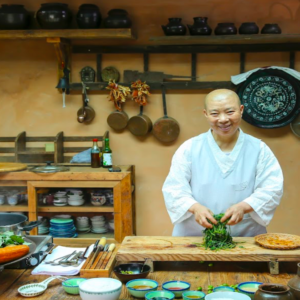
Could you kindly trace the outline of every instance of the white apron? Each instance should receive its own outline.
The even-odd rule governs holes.
[[[192,178],[190,182],[193,196],[196,201],[210,209],[215,214],[224,213],[231,206],[244,200],[252,194],[254,189],[256,169],[260,148],[260,140],[245,134],[240,134],[239,139],[241,143],[237,143],[230,155],[223,153],[214,140],[212,134],[209,132],[203,135],[203,139],[197,139],[193,141],[192,148]],[[253,220],[249,214],[245,214],[243,220],[239,223],[229,227],[232,236],[254,236],[262,233],[266,233],[266,228]],[[173,231],[173,236],[202,236],[204,228],[197,223],[193,215],[185,220],[175,225]]]

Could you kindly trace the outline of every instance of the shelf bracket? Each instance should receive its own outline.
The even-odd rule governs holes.
[[[279,273],[279,263],[277,259],[275,258],[271,258],[268,264],[269,264],[269,268],[270,274],[274,275],[278,275]]]
[[[70,71],[71,69],[71,52],[72,54],[71,48],[71,44],[70,40],[61,38],[47,38],[47,43],[53,44],[57,58],[58,64],[58,76],[57,81],[58,81],[63,77],[65,76],[64,72],[64,68],[66,68]],[[72,72],[68,72],[68,81],[70,84],[71,80],[71,73]]]

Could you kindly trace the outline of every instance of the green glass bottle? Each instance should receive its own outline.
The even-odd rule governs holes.
[[[110,149],[109,142],[109,138],[105,138],[105,145],[102,152],[103,166],[104,168],[108,168],[112,167],[113,164],[112,159],[112,150]]]

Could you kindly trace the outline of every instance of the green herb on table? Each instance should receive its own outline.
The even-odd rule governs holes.
[[[9,231],[7,231],[1,234],[0,235],[0,248],[3,248],[10,245],[30,245],[30,243],[25,242],[23,238],[20,236],[14,235],[14,233]]]
[[[197,291],[202,291],[202,287],[200,285],[197,289]]]

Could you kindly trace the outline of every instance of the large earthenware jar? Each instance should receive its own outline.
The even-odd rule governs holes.
[[[30,22],[30,16],[28,12],[24,7],[23,5],[14,5],[16,4],[11,5],[3,4],[0,9],[0,29],[3,30],[12,30],[25,29],[29,26]]]
[[[192,25],[187,25],[189,29],[190,33],[190,35],[210,35],[212,31],[212,29],[208,26],[207,21],[207,17],[195,17],[194,20],[194,24]]]
[[[288,286],[279,284],[262,284],[255,293],[253,299],[256,300],[296,300],[296,299],[290,290]]]
[[[69,28],[72,19],[72,15],[69,9],[68,10],[68,5],[63,3],[44,3],[46,4],[41,4],[41,8],[37,11],[36,17],[39,24],[43,29],[65,29]]]
[[[281,34],[281,29],[278,24],[265,24],[261,31],[261,34]]]
[[[245,22],[244,24],[243,22],[239,28],[239,34],[258,34],[259,32],[259,28],[256,24],[255,22]]]
[[[297,275],[288,282],[288,286],[295,297],[296,299],[300,299],[300,263],[298,263],[297,266],[298,266]]]
[[[99,28],[101,23],[102,17],[101,19],[101,14],[97,5],[91,4],[82,4],[79,8],[79,10],[76,17],[77,23],[79,28],[84,29],[90,29]]]
[[[129,19],[127,11],[123,9],[113,9],[108,12],[108,16],[104,21],[104,27],[107,28],[130,28],[132,24],[131,20]]]
[[[215,35],[233,35],[237,34],[237,29],[234,24],[235,23],[218,23],[217,27],[215,29]]]
[[[168,18],[169,22],[168,24],[164,26],[164,25],[161,26],[165,34],[165,35],[169,36],[176,35],[185,35],[186,33],[186,28],[181,22],[182,19],[180,18]]]

